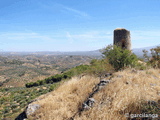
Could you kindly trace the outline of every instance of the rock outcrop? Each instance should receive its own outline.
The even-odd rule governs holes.
[[[93,97],[96,93],[102,89],[111,82],[112,74],[111,73],[107,73],[106,76],[105,74],[103,80],[100,76],[100,82],[96,85],[95,86],[92,91],[83,103],[81,109],[80,107],[79,111],[75,112],[77,113],[73,115],[69,120],[74,120],[74,118],[78,113],[80,115],[82,112],[88,110],[93,107],[96,101]]]

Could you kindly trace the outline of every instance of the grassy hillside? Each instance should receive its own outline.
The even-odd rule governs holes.
[[[17,115],[23,111],[28,104],[36,98],[43,94],[45,94],[53,90],[62,83],[70,79],[71,77],[76,76],[81,76],[81,74],[90,69],[92,69],[92,66],[86,65],[80,65],[75,67],[74,67],[60,74],[57,74],[53,76],[46,78],[43,80],[39,80],[35,82],[31,82],[26,84],[26,87],[17,87],[11,88],[13,87],[5,88],[0,88],[0,105],[1,103],[0,110],[0,117],[1,119],[5,118],[10,119],[8,118],[14,119]],[[101,62],[101,60],[100,60],[95,63],[97,63]],[[94,66],[95,68],[95,65]]]
[[[126,113],[133,114],[140,114],[144,113],[149,114],[160,114],[160,71],[159,69],[139,70],[129,69],[128,69],[114,73],[110,83],[94,95],[95,103],[93,107],[87,110],[83,111],[79,114],[76,114],[82,106],[82,104],[91,92],[92,92],[95,85],[99,83],[99,79],[91,76],[85,76],[81,78],[74,77],[69,81],[60,86],[60,87],[46,96],[42,99],[32,103],[33,104],[39,104],[41,107],[33,114],[29,116],[29,120],[66,120],[74,116],[74,120],[125,120],[130,119],[124,115],[128,114]]]

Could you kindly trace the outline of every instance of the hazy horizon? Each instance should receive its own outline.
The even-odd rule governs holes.
[[[38,52],[90,52],[97,51],[102,49],[104,48],[100,48],[100,49],[95,50],[81,51],[40,51],[42,50],[37,51],[5,51],[1,50],[0,52],[14,52],[18,53],[19,52],[19,53],[24,52],[24,53],[27,52],[25,53],[29,52],[27,53]],[[149,46],[138,48],[132,48],[132,50],[138,49],[149,48],[147,47],[151,48],[149,47],[155,47],[160,46],[160,44],[156,44],[158,45]]]

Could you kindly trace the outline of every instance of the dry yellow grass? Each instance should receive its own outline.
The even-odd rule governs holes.
[[[39,101],[35,104],[39,104],[42,106],[40,110],[34,115],[32,115],[34,120],[36,119],[43,120],[64,120],[71,117],[77,110],[80,105],[82,105],[82,103],[88,95],[92,90],[92,88],[100,81],[98,80],[100,79],[89,76],[85,76],[80,79],[76,77],[60,86],[57,90],[54,91],[45,98]]]
[[[104,120],[126,120],[126,118],[124,115],[125,113],[129,113],[129,112],[138,114],[140,112],[139,105],[141,104],[142,100],[151,100],[158,101],[160,98],[160,70],[150,69],[151,70],[141,71],[134,72],[129,69],[119,72],[115,73],[115,77],[111,80],[114,81],[111,83],[104,89],[94,96],[95,100],[97,100],[96,105],[90,111],[84,112],[83,116],[77,117],[77,120],[89,120],[95,119]],[[88,115],[92,117],[88,118],[87,117]]]
[[[76,115],[74,120],[128,120],[124,115],[126,113],[140,113],[140,105],[143,100],[147,101],[148,100],[152,100],[156,101],[160,100],[160,69],[152,69],[141,71],[136,71],[129,69],[115,73],[111,83],[108,84],[105,88],[101,90],[92,97],[96,100],[96,102],[92,109],[87,111],[83,111],[81,115]],[[45,120],[65,120],[73,116],[78,110],[82,103],[91,91],[95,84],[99,82],[98,78],[90,77],[91,76],[86,76],[81,79],[74,78],[62,85],[56,90],[54,91],[45,98],[36,103],[42,106],[36,113],[31,116],[32,119]]]

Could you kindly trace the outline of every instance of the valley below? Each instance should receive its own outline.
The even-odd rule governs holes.
[[[96,58],[100,58],[100,56],[95,56],[71,55],[67,55],[59,54],[61,55],[37,54],[32,53],[28,54],[23,54],[13,53],[8,54],[10,53],[6,54],[8,55],[4,54],[1,56],[0,57],[0,87],[4,87],[8,88],[13,87],[24,87],[25,84],[29,82],[35,82],[35,81],[44,79],[50,76],[52,76],[56,74],[59,74],[73,67],[83,64],[89,64],[91,60]]]

